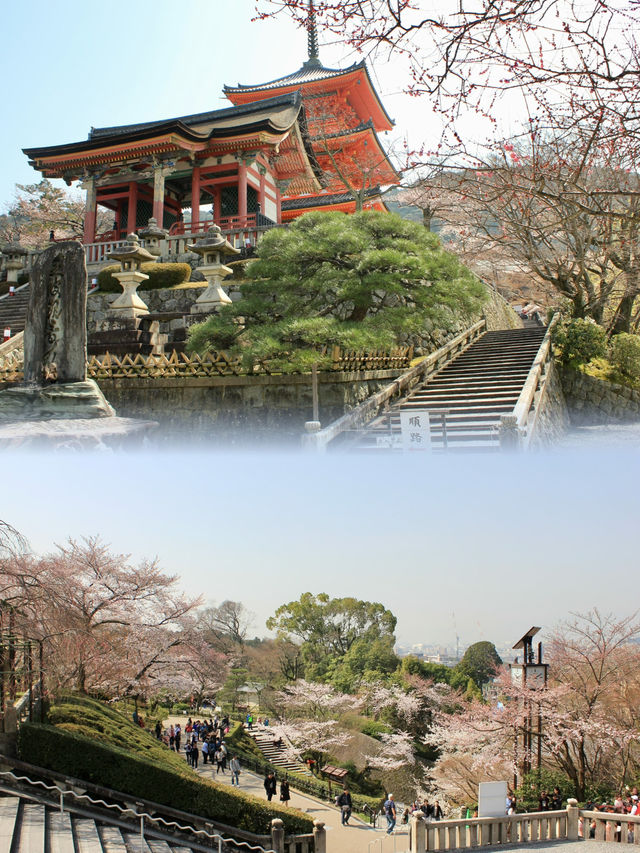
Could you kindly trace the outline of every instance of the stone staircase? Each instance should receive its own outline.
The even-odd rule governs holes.
[[[5,853],[135,853],[193,853],[193,848],[182,843],[150,838],[141,839],[139,832],[132,827],[127,829],[95,819],[66,811],[61,812],[54,807],[13,796],[5,796],[0,799],[0,852]]]
[[[12,337],[13,336],[24,330],[30,291],[29,285],[25,285],[15,290],[13,295],[7,294],[0,297],[0,335],[5,328],[10,328]]]
[[[267,727],[260,726],[249,729],[245,726],[245,730],[248,735],[252,737],[261,751],[270,763],[276,767],[280,767],[292,772],[304,773],[308,773],[308,769],[303,765],[291,759],[284,744],[277,744],[276,734]]]
[[[429,411],[431,444],[433,451],[498,451],[500,447],[499,431],[501,416],[512,413],[545,335],[546,328],[536,324],[531,324],[522,329],[516,329],[487,332],[445,367],[408,396],[394,404],[388,411],[375,418],[352,442],[354,449],[368,451],[401,447],[400,411]]]

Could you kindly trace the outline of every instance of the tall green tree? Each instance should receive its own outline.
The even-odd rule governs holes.
[[[443,250],[437,237],[418,225],[393,214],[366,211],[349,216],[341,213],[311,213],[299,218],[288,229],[273,229],[260,240],[258,259],[248,266],[249,281],[242,286],[243,299],[223,307],[220,313],[191,328],[188,344],[189,351],[226,350],[243,355],[248,366],[265,357],[277,370],[305,369],[315,363],[324,364],[317,348],[335,345],[350,349],[388,349],[431,328],[451,329],[461,318],[472,319],[486,297],[485,287],[450,253]]]
[[[299,600],[290,602],[279,607],[274,615],[267,620],[267,629],[276,631],[279,637],[300,641],[306,679],[321,680],[329,675],[341,661],[345,663],[348,673],[363,672],[372,665],[365,652],[367,644],[384,650],[385,668],[395,639],[396,617],[380,603],[368,602],[349,597],[332,599],[326,593],[314,594],[307,592],[302,594]],[[344,683],[344,671],[340,680]]]
[[[498,669],[502,664],[502,660],[498,654],[494,644],[488,641],[481,641],[469,646],[462,659],[455,668],[458,674],[472,680],[479,688],[496,674]]]

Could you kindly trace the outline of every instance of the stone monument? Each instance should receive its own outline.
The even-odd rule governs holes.
[[[94,381],[87,378],[86,359],[86,271],[83,248],[78,242],[68,241],[51,245],[35,258],[31,272],[30,297],[24,334],[24,382],[0,392],[0,420],[32,420],[54,418],[97,418],[112,417],[115,413]]]

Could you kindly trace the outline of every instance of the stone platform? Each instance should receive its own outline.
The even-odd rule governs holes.
[[[0,447],[4,450],[14,450],[19,448],[57,450],[111,450],[132,448],[141,446],[157,426],[156,422],[114,416],[105,418],[65,419],[54,419],[23,421],[10,421],[0,422]]]

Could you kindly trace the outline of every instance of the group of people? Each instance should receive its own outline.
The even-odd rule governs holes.
[[[241,767],[239,760],[234,754],[229,762],[229,753],[224,737],[228,732],[230,724],[228,715],[221,718],[215,717],[202,721],[189,718],[184,728],[184,733],[186,737],[184,750],[187,763],[194,769],[198,767],[200,754],[204,765],[209,764],[216,764],[216,775],[220,773],[225,774],[228,768],[231,774],[231,784],[239,787],[239,778]],[[183,733],[181,724],[170,725],[164,732],[159,721],[155,728],[156,739],[163,741],[170,749],[180,752]]]
[[[553,790],[551,794],[549,794],[544,790],[541,791],[539,799],[539,811],[552,811],[561,810],[563,807],[563,797],[557,785]],[[513,797],[514,803],[515,805],[515,797]]]
[[[265,778],[263,783],[268,801],[271,802],[273,797],[277,794],[277,781],[274,772],[269,772]],[[288,779],[286,777],[280,781],[280,793],[279,800],[287,807],[291,798]]]

